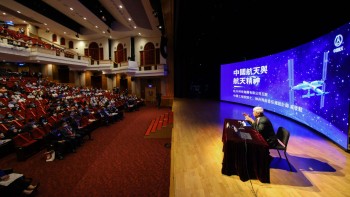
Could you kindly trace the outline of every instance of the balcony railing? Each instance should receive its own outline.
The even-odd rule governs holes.
[[[66,65],[72,70],[80,71],[91,70],[97,70],[101,71],[106,74],[126,73],[132,76],[162,76],[167,74],[164,71],[164,65],[156,65],[138,66],[137,61],[128,61],[117,63],[110,60],[95,60],[90,57],[82,56],[77,53],[58,48],[43,44],[34,44],[19,40],[15,40],[10,38],[0,37],[0,54],[11,56],[18,61],[27,62],[34,61],[38,61],[50,63],[56,63],[62,65]]]

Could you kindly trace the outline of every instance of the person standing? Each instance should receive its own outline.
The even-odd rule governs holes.
[[[161,93],[157,93],[156,97],[157,103],[157,107],[160,108],[161,102],[161,95],[162,97]]]

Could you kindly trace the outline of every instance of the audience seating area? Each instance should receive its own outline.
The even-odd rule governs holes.
[[[47,140],[47,136],[54,131],[62,128],[63,122],[67,122],[72,129],[84,138],[86,136],[92,140],[92,131],[99,127],[122,120],[124,116],[124,110],[127,110],[127,102],[132,99],[138,108],[144,104],[142,99],[139,99],[135,96],[118,93],[111,91],[92,88],[73,87],[65,84],[55,83],[42,78],[36,74],[9,72],[5,70],[0,70],[0,140],[11,139],[13,142],[18,161],[23,161],[43,149],[48,148]]]

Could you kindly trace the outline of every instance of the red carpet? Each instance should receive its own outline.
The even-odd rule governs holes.
[[[10,167],[19,172],[23,173],[28,177],[40,182],[40,187],[36,196],[48,196],[52,197],[57,196],[124,196],[169,196],[170,178],[170,148],[166,148],[164,145],[171,142],[171,139],[144,139],[144,134],[152,119],[172,109],[168,108],[159,108],[150,105],[141,107],[139,111],[131,112],[125,112],[125,119],[108,126],[104,126],[95,130],[92,134],[93,140],[87,140],[82,146],[77,149],[77,153],[68,153],[63,160],[56,160],[52,162],[46,162],[43,156],[44,150],[24,161],[17,162],[15,154],[11,154],[1,159],[0,164],[0,168],[6,168]]]

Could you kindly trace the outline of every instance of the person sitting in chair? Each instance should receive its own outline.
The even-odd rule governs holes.
[[[31,183],[31,179],[26,179],[23,175],[23,174],[14,173],[13,170],[1,170],[0,168],[0,190],[1,196],[8,197],[15,196],[19,196],[23,195],[28,196],[32,194],[38,188],[39,184],[33,185]]]
[[[255,120],[248,115],[249,114],[243,113],[245,120],[249,122],[254,129],[259,132],[266,141],[268,144],[270,148],[275,148],[278,143],[276,134],[275,134],[273,126],[269,118],[264,115],[264,110],[263,108],[258,106],[253,108],[253,115],[255,118]]]

